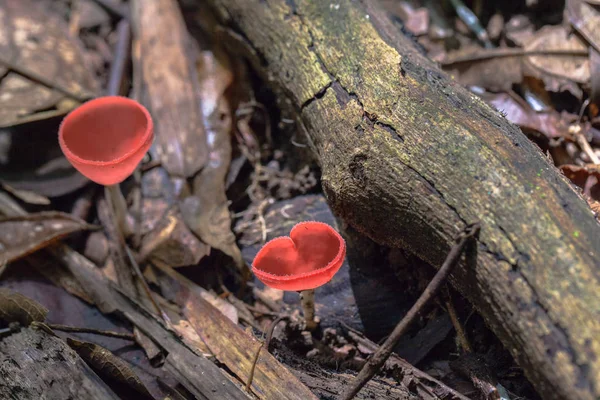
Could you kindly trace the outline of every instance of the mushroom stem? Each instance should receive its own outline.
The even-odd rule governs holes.
[[[129,237],[133,233],[130,225],[127,220],[127,206],[126,201],[120,189],[119,184],[109,185],[105,186],[105,196],[109,206],[113,210],[117,226],[125,238]]]
[[[300,292],[300,297],[304,315],[306,323],[306,328],[309,330],[314,330],[318,324],[315,318],[314,297],[315,289],[308,289]]]

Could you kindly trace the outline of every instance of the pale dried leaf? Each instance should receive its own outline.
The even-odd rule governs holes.
[[[497,91],[503,91],[511,89],[512,85],[516,83],[520,83],[523,77],[522,68],[521,53],[520,49],[483,49],[478,47],[474,48],[465,47],[463,49],[447,54],[446,58],[442,60],[444,69],[456,79],[464,86],[480,86],[487,89]]]
[[[80,43],[68,34],[64,21],[44,8],[42,3],[29,0],[12,1],[8,0],[0,0],[0,62],[0,77],[0,126],[7,126],[23,122],[21,121],[35,112],[59,107],[59,102],[66,97],[63,93],[32,81],[14,71],[7,72],[6,64],[11,64],[40,76],[46,80],[79,96],[88,97],[96,94],[99,86],[95,78],[88,69],[82,54],[83,49]],[[72,102],[69,107],[76,106]]]
[[[199,71],[200,87],[205,89],[201,92],[202,102],[213,106],[203,108],[203,120],[206,131],[210,163],[195,177],[193,184],[193,196],[187,197],[181,205],[181,212],[187,225],[202,241],[219,250],[233,258],[237,266],[241,269],[245,266],[231,228],[231,218],[228,206],[228,200],[225,193],[225,183],[231,158],[231,146],[230,135],[232,128],[232,115],[230,106],[225,97],[224,92],[231,80],[231,74],[227,70],[227,64],[219,59],[213,54],[213,58],[210,62],[210,53],[204,53],[202,63],[197,66],[203,68]]]
[[[538,31],[526,44],[525,50],[531,52],[565,52],[565,55],[530,55],[525,58],[525,62],[542,80],[548,76],[566,79],[581,83],[585,83],[589,81],[590,77],[590,68],[587,53],[587,45],[576,34],[570,34],[563,26],[547,26]]]

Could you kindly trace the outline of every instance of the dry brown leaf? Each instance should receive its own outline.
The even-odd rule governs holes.
[[[120,383],[127,385],[146,398],[154,399],[142,382],[127,363],[106,349],[98,345],[92,343],[76,340],[71,338],[67,338],[67,342],[70,347],[77,352],[80,357],[98,373],[111,378]]]
[[[53,211],[25,215],[23,216],[0,218],[0,262],[4,261],[11,262],[34,252],[46,246],[71,233],[83,230],[95,229],[96,227],[85,222],[69,214]]]
[[[570,34],[563,26],[548,26],[541,29],[529,40],[525,46],[525,50],[529,52],[565,52],[565,55],[530,55],[525,58],[525,62],[534,75],[544,80],[549,77],[554,78],[561,78],[571,80],[580,83],[587,83],[590,78],[590,68],[587,53],[587,45],[576,34]],[[567,54],[572,51],[574,54]]]
[[[140,0],[131,2],[136,36],[139,40],[142,58],[143,79],[148,93],[147,102],[155,121],[156,139],[154,147],[161,164],[173,177],[190,178],[203,168],[208,161],[207,140],[199,110],[201,104],[198,100],[196,91],[198,82],[193,70],[190,53],[196,50],[184,22],[179,5],[174,1],[151,1]]]
[[[203,108],[203,116],[206,133],[210,161],[200,173],[193,180],[193,195],[186,198],[181,205],[181,211],[186,223],[190,228],[202,241],[232,257],[238,267],[242,269],[245,265],[231,229],[231,218],[228,206],[228,201],[225,191],[225,183],[231,158],[231,143],[230,136],[232,128],[232,120],[231,109],[224,93],[232,80],[232,75],[225,57],[219,59],[213,52],[202,52],[202,62],[198,63],[198,68]]]
[[[89,98],[96,94],[99,86],[95,78],[86,67],[86,63],[82,54],[83,49],[79,42],[68,34],[65,22],[45,8],[41,3],[28,0],[0,0],[0,78],[0,126],[8,126],[36,119],[32,114],[53,108],[59,109],[58,115],[67,111],[78,104],[72,99],[67,101],[64,93],[35,82],[12,70],[15,66],[24,71],[28,71],[81,98]]]
[[[5,288],[0,288],[0,318],[6,322],[18,322],[23,326],[28,326],[35,321],[40,322],[44,321],[49,310],[37,302],[16,292],[14,292]]]
[[[570,179],[572,183],[581,188],[584,194],[595,201],[600,201],[600,166],[598,165],[589,164],[584,166],[570,165],[564,165],[560,166],[561,171],[565,174],[566,177]]]
[[[567,0],[566,8],[569,21],[586,40],[600,52],[600,29],[597,28],[600,26],[600,10],[588,3],[582,0]]]

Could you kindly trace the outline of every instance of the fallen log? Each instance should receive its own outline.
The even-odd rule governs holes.
[[[482,228],[478,245],[452,277],[453,284],[471,301],[524,369],[542,397],[549,399],[597,399],[600,394],[600,229],[588,206],[558,171],[520,131],[496,111],[448,77],[416,49],[377,8],[376,2],[287,0],[209,0],[222,28],[216,29],[238,55],[242,51],[276,91],[283,107],[293,110],[322,167],[322,187],[334,212],[352,227],[380,244],[405,248],[438,268],[451,246],[453,237],[468,223],[480,221]]]
[[[4,399],[27,400],[44,398],[60,400],[80,399],[117,400],[119,398],[62,339],[50,335],[45,332],[28,328],[24,328],[0,339],[0,397]]]

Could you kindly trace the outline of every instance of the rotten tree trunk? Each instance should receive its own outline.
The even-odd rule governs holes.
[[[502,115],[449,78],[421,54],[376,8],[376,2],[363,2],[366,9],[357,1],[281,0],[262,1],[209,0],[230,38],[236,38],[237,53],[245,49],[249,58],[293,108],[322,166],[322,186],[335,213],[355,228],[380,244],[406,248],[438,268],[452,245],[452,239],[466,224],[481,221],[482,230],[475,255],[453,274],[453,284],[472,301],[524,369],[539,392],[547,399],[596,399],[600,394],[600,249],[600,229],[586,203],[534,145]]]

